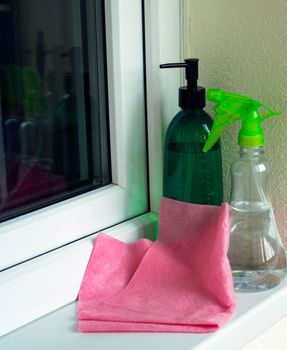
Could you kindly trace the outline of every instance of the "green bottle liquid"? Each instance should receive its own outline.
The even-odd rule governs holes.
[[[186,202],[201,204],[220,205],[223,199],[222,161],[221,154],[220,141],[217,141],[209,152],[205,153],[202,150],[210,133],[212,125],[212,119],[203,109],[205,105],[205,89],[197,86],[198,72],[198,59],[186,59],[185,63],[161,65],[161,68],[167,68],[182,67],[186,68],[186,77],[188,85],[179,89],[179,105],[182,109],[173,119],[168,128],[166,136],[164,155],[163,194],[166,197]]]

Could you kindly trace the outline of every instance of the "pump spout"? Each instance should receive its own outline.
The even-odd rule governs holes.
[[[173,63],[161,64],[160,68],[185,68],[185,77],[187,81],[186,86],[179,87],[179,105],[182,109],[191,110],[201,109],[205,107],[205,103],[206,99],[205,94],[205,88],[198,86],[198,70],[199,58],[189,58],[184,60],[184,62],[178,63]]]
[[[242,122],[242,126],[239,133],[238,144],[243,147],[258,147],[264,145],[264,138],[262,129],[260,123],[268,117],[281,114],[273,111],[259,102],[246,96],[232,93],[217,89],[208,89],[207,96],[208,100],[215,102],[217,104],[214,108],[215,113],[215,117],[212,129],[203,149],[203,152],[207,152],[214,145],[221,135],[224,129],[224,127],[233,123],[240,119]],[[265,112],[261,113],[263,109]]]
[[[187,88],[190,89],[195,89],[199,86],[197,86],[198,74],[198,65],[199,59],[197,58],[190,58],[183,60],[186,62],[182,63],[173,63],[161,64],[160,67],[161,69],[166,68],[185,68],[185,78],[187,81]]]

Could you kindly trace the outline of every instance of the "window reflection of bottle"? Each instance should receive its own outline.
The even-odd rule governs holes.
[[[64,74],[64,83],[65,93],[56,111],[53,134],[53,156],[54,164],[53,169],[55,174],[64,175],[71,185],[80,178],[79,153],[79,146],[77,122],[77,103],[76,98],[73,93],[72,75],[69,73]]]

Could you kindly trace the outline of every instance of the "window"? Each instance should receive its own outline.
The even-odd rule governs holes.
[[[1,108],[2,120],[0,133],[1,165],[1,199],[0,220],[5,220],[110,183],[110,172],[107,112],[106,65],[105,49],[104,6],[103,1],[98,1],[93,5],[91,1],[67,0],[6,0],[4,11],[0,12],[0,58]]]
[[[160,76],[158,66],[160,62],[180,61],[181,0],[105,0],[106,59],[107,73],[110,147],[111,183],[101,187],[0,223],[0,310],[5,317],[0,318],[0,335],[5,334],[76,299],[81,281],[92,247],[93,236],[79,239],[105,228],[112,226],[109,230],[110,234],[132,240],[141,235],[144,230],[148,234],[153,233],[157,215],[149,212],[149,198],[151,211],[157,212],[161,192],[162,158],[162,131],[177,109],[177,89],[180,84],[180,72],[175,70]],[[86,0],[91,27],[95,26],[95,22],[91,21],[100,0]],[[147,124],[145,114],[143,29],[144,27],[147,109]],[[147,158],[149,166],[149,197],[147,182]],[[9,9],[2,4],[5,0],[0,0],[0,11]],[[36,258],[11,268],[7,268],[34,257]],[[87,32],[92,36],[98,31],[92,30]],[[145,150],[148,141],[149,155]],[[145,15],[145,25],[143,25],[143,11]],[[146,126],[149,130],[146,138]],[[92,42],[98,39],[94,36]],[[73,244],[66,244],[76,240]]]
[[[105,228],[148,211],[144,84],[144,61],[142,23],[142,2],[138,0],[111,1],[77,0],[22,0],[2,1],[0,16],[7,18],[0,25],[10,28],[9,37],[2,38],[2,45],[9,48],[1,58],[2,71],[2,124],[0,148],[1,156],[1,187],[2,219],[8,219],[0,224],[0,271]],[[11,94],[4,86],[11,81]],[[105,42],[101,37],[106,32]],[[9,173],[11,166],[15,171]]]

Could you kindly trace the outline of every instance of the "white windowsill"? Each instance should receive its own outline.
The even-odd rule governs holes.
[[[287,292],[287,281],[286,278],[279,287],[269,292],[249,294],[236,294],[237,309],[232,319],[223,328],[216,332],[208,334],[183,334],[161,333],[118,333],[82,334],[77,332],[76,301],[1,338],[0,343],[1,350],[15,350],[19,349],[40,350],[52,349],[59,350],[67,347],[71,350],[81,349],[86,350],[94,349],[141,350],[188,350],[192,349],[201,350],[211,350],[218,349],[222,350],[239,349],[277,321],[287,314],[287,306],[286,302]]]
[[[287,294],[287,284],[285,280],[280,287],[271,292],[255,294],[237,294],[236,298],[238,306],[233,319],[220,330],[214,333],[197,335],[195,334],[149,333],[93,333],[83,334],[77,332],[76,323],[76,304],[75,302],[60,309],[18,330],[3,338],[0,342],[1,346],[1,350],[8,350],[25,349],[34,350],[38,349],[45,350],[52,349],[59,350],[67,347],[71,350],[76,350],[81,349],[86,350],[103,349],[108,350],[112,349],[123,350],[151,350],[155,349],[160,350],[188,350],[192,349],[201,350],[212,350],[216,349],[227,350],[234,350],[239,349],[248,342],[287,313],[287,306],[285,301]]]

